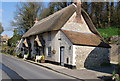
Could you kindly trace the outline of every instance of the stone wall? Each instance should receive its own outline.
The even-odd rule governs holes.
[[[111,42],[110,47],[111,45],[110,57],[111,61],[116,62],[120,62],[120,36],[116,35],[117,36],[112,36],[110,39],[110,44]]]
[[[76,59],[75,57],[76,63],[76,65],[77,69],[84,68],[85,66],[85,68],[100,67],[101,65],[101,64],[105,63],[109,63],[109,49],[107,48],[96,47],[82,46],[73,46],[75,47],[75,51]]]
[[[60,47],[63,46],[65,47],[64,52],[64,62],[65,64],[74,65],[73,62],[73,45],[70,41],[65,35],[63,32],[60,32],[60,39],[61,37]],[[68,62],[67,64],[67,60],[68,58]]]
[[[110,60],[114,62],[118,62],[120,59],[119,60],[120,52],[120,45],[114,44],[109,45],[111,46],[110,56]]]

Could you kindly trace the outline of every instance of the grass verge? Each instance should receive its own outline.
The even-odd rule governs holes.
[[[104,38],[108,38],[112,36],[119,35],[120,35],[119,31],[120,33],[120,28],[112,27],[108,27],[110,28],[99,28],[97,29]]]

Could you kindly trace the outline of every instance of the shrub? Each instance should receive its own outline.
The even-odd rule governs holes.
[[[43,54],[40,61],[41,63],[45,63],[45,56]]]
[[[22,58],[23,58],[22,53],[18,53],[17,56],[17,57]]]
[[[11,55],[15,55],[14,49],[16,48],[13,47],[11,48],[9,48],[9,54]]]
[[[45,60],[45,56],[43,56],[42,55],[41,60]]]
[[[112,79],[116,81],[120,81],[120,61],[117,65],[117,69],[114,70],[116,71],[113,71],[112,75]]]
[[[2,46],[2,48],[1,52],[6,54],[9,53],[9,46]]]

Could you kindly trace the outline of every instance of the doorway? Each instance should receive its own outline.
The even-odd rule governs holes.
[[[64,47],[60,47],[60,65],[63,66],[64,66]]]

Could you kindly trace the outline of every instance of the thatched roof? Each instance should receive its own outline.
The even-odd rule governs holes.
[[[38,34],[45,32],[54,30],[58,30],[61,29],[61,28],[68,20],[73,14],[75,11],[75,6],[73,5],[71,5],[57,12],[52,15],[51,15],[48,17],[44,19],[43,19],[37,23],[29,30],[28,29],[28,33],[27,31],[23,36],[23,37],[27,37]]]
[[[81,45],[94,46],[101,47],[105,47],[109,48],[110,46],[102,41],[99,36],[95,35],[96,34],[87,33],[83,33],[70,30],[72,31],[64,30],[62,30],[62,31],[73,44],[77,45]]]
[[[76,11],[77,10],[75,6],[73,4],[69,6],[65,8],[64,8],[57,12],[51,15],[46,18],[41,20],[34,25],[30,30],[23,35],[23,38],[29,37],[34,35],[38,35],[38,34],[50,31],[58,30],[62,30],[61,29],[65,24],[71,17]],[[86,12],[82,9],[82,11],[81,12],[84,19],[90,30],[93,34],[80,33],[76,32],[65,31],[65,30],[63,31],[68,38],[70,39],[73,44],[77,44],[86,45],[94,46],[107,47],[111,47],[108,44],[104,43],[104,41],[102,37],[97,30],[94,25],[92,21]]]
[[[74,13],[74,11],[75,13],[77,9],[76,8],[73,4],[69,6],[65,8],[64,8],[57,12],[51,15],[46,18],[41,20],[37,23],[23,35],[23,38],[28,37],[30,36],[39,34],[45,32],[50,31],[57,30],[61,29],[64,25]],[[82,13],[81,11],[83,17],[85,20],[88,26],[92,33],[96,34],[97,35],[102,38],[102,35],[101,37],[99,33],[93,24],[90,18],[86,12],[82,9]]]

